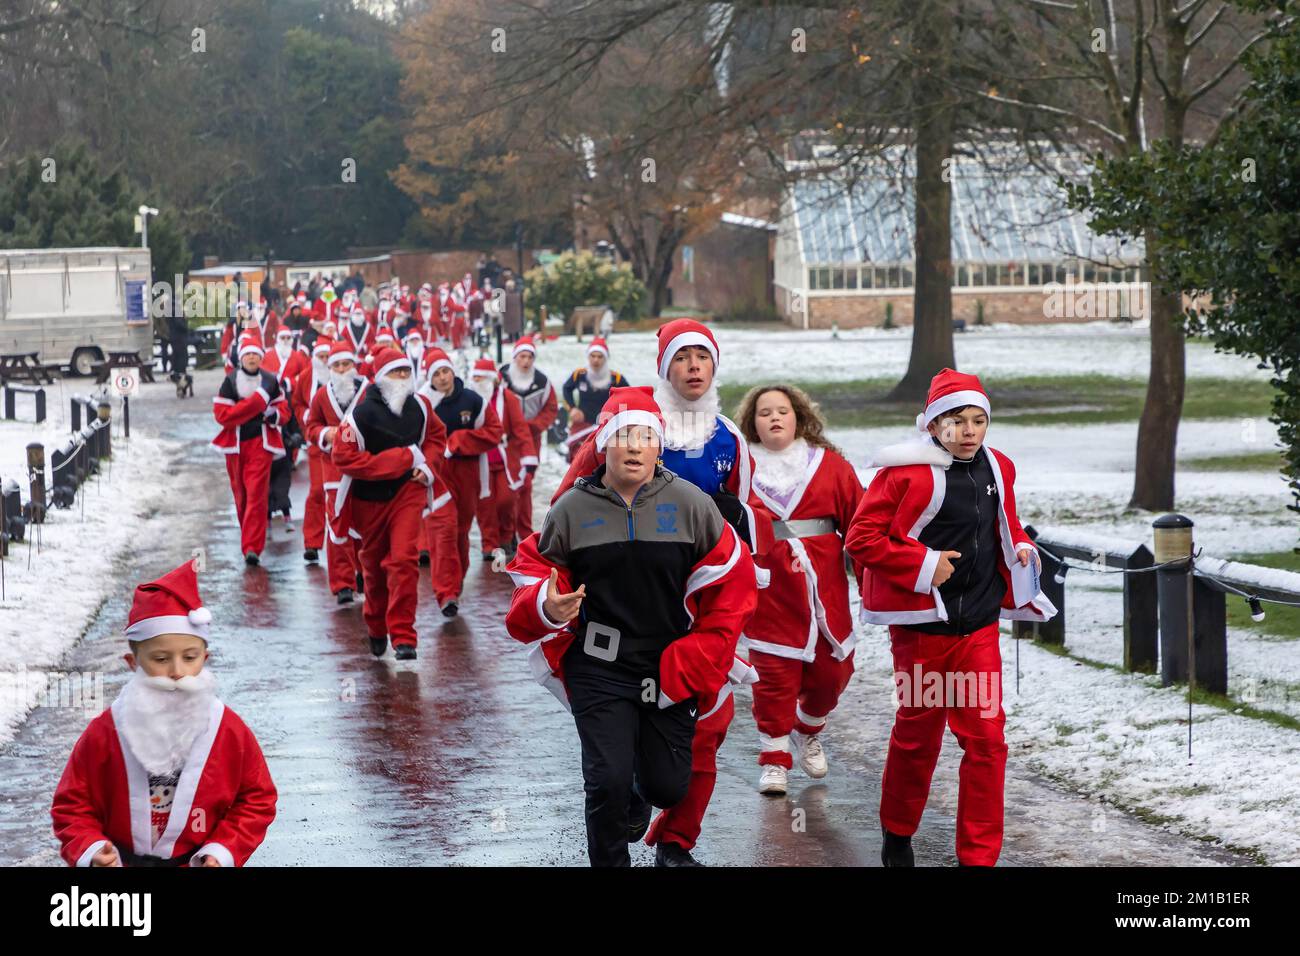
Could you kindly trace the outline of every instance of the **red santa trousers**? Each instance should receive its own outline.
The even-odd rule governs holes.
[[[436,599],[442,606],[458,597],[469,566],[469,532],[475,516],[480,494],[480,478],[478,458],[444,459],[440,476],[453,499],[425,519],[432,584]]]
[[[816,644],[814,660],[810,662],[754,651],[750,652],[750,663],[759,673],[759,682],[753,685],[753,713],[760,735],[761,750],[758,760],[759,765],[775,764],[789,769],[794,765],[788,738],[793,729],[811,737],[824,729],[827,717],[837,704],[854,671],[852,651],[843,661],[834,660],[829,642],[819,639]]]
[[[378,637],[387,634],[394,646],[417,643],[415,627],[419,573],[418,556],[421,534],[421,514],[427,502],[428,488],[413,479],[405,483],[390,502],[373,502],[351,498],[353,526],[361,536],[359,557],[364,579],[364,616],[370,636]]]
[[[533,533],[532,523],[533,507],[532,493],[534,476],[533,472],[526,472],[522,486],[515,493],[515,535],[521,542]]]
[[[450,327],[450,336],[453,350],[457,350],[461,349],[467,332],[467,322],[462,313],[451,320]]]
[[[491,497],[478,499],[477,516],[480,532],[482,550],[486,553],[498,548],[509,549],[514,534],[516,502],[515,491],[511,490],[504,470],[491,471]]]
[[[664,810],[655,818],[646,835],[645,842],[652,846],[661,841],[675,843],[688,850],[694,847],[701,831],[702,823],[716,782],[717,772],[716,756],[734,715],[734,698],[729,694],[718,710],[697,722],[692,747],[692,768],[686,796],[677,804]]]
[[[337,544],[332,537],[328,537],[325,545],[328,570],[328,580],[331,593],[336,595],[345,588],[356,589],[356,574],[361,570],[357,554],[356,539],[349,536],[344,544]],[[336,490],[330,489],[325,491],[325,508],[332,514],[335,504]]]
[[[1004,777],[1007,753],[1004,737],[1005,716],[1001,704],[1001,662],[998,641],[997,622],[962,636],[928,634],[898,626],[890,627],[895,680],[901,698],[890,740],[882,787],[881,822],[892,833],[909,837],[917,829],[928,795],[932,774],[939,756],[945,725],[952,729],[964,753],[960,764],[956,838],[957,860],[964,865],[993,866],[999,855],[1003,837]]]
[[[320,455],[308,451],[310,485],[305,507],[303,530],[304,550],[313,549],[318,550],[323,547],[325,536],[325,503],[323,462]]]
[[[270,473],[273,456],[264,446],[260,433],[257,437],[240,442],[239,452],[225,455],[227,470],[240,527],[241,553],[260,553],[264,550],[267,531]]]

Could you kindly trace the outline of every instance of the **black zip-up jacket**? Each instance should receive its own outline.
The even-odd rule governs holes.
[[[352,417],[361,433],[366,452],[376,454],[394,448],[423,444],[427,419],[415,395],[408,396],[400,415],[394,415],[383,399],[381,389],[376,385],[369,386],[353,408]],[[366,479],[353,479],[351,492],[357,499],[377,502],[390,501],[412,477],[409,472],[396,478],[378,480]]]
[[[947,611],[949,620],[908,625],[909,629],[935,634],[965,635],[998,621],[1007,585],[997,569],[1001,547],[999,520],[1000,502],[990,459],[982,445],[971,460],[954,459],[945,473],[946,487],[943,502],[937,515],[920,533],[919,541],[927,547],[940,551],[955,550],[963,555],[954,561],[954,574],[938,588]]]
[[[483,406],[483,399],[478,393],[465,387],[461,377],[455,377],[453,389],[449,394],[442,396],[434,410],[445,426],[448,436],[458,430],[474,428]],[[476,458],[476,455],[453,455],[452,458]]]
[[[239,442],[262,438],[262,426],[267,419],[264,411],[238,427]],[[222,381],[218,393],[221,397],[237,402],[241,400],[237,389],[236,378],[243,373],[242,366],[236,366]],[[271,402],[275,401],[281,394],[280,385],[274,374],[260,368],[259,375],[261,380],[260,385],[267,393]],[[277,423],[283,425],[282,421]]]
[[[578,636],[565,655],[565,676],[580,672],[601,679],[615,692],[629,697],[641,695],[646,678],[659,682],[659,658],[667,645],[690,632],[691,622],[682,601],[691,571],[717,544],[723,533],[723,520],[712,500],[693,484],[658,466],[651,481],[641,488],[629,507],[614,489],[603,486],[604,464],[593,473],[579,479],[549,510],[537,545],[542,556],[569,569],[574,587],[585,585],[586,593],[575,630]]]

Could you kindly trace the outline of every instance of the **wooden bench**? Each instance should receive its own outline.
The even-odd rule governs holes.
[[[54,372],[58,370],[58,366],[45,364],[39,361],[39,352],[0,353],[0,386],[11,382],[35,385],[54,385]]]
[[[107,360],[92,366],[95,372],[97,385],[106,383],[111,376],[114,369],[123,368],[137,368],[142,381],[153,383],[154,379],[152,361],[146,363],[141,359],[138,351],[121,351],[109,350]]]

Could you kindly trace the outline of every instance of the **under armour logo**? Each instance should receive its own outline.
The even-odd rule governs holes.
[[[990,496],[994,495],[996,492],[996,484],[989,484],[986,488],[986,494]]]

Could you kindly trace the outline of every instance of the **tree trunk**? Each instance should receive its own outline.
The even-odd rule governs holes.
[[[953,155],[955,115],[949,102],[950,92],[943,79],[950,63],[954,32],[953,19],[930,3],[921,3],[912,45],[919,57],[912,78],[916,165],[913,330],[908,370],[889,395],[892,400],[923,402],[933,376],[944,367],[955,367],[952,326],[951,189],[948,172]]]
[[[1185,334],[1182,319],[1182,299],[1180,293],[1162,293],[1153,284],[1151,297],[1150,364],[1148,388],[1138,428],[1134,485],[1129,507],[1155,511],[1173,510],[1175,502],[1175,450],[1185,391]],[[1147,260],[1152,262],[1158,254],[1155,237],[1148,231],[1145,236]]]

